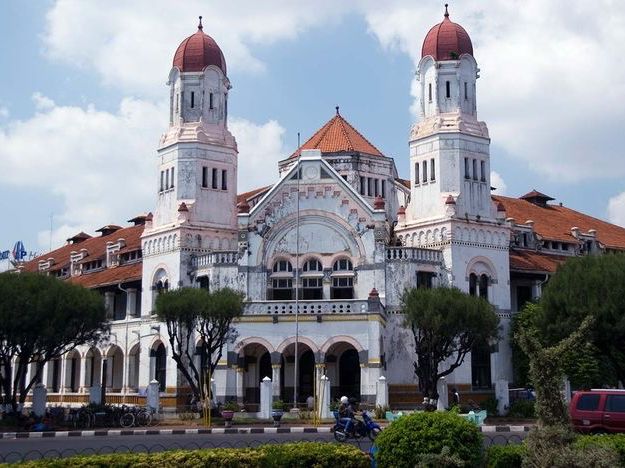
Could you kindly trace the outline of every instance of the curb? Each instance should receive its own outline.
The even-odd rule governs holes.
[[[301,433],[331,433],[331,426],[324,426],[322,427],[259,427],[237,428],[181,429],[143,429],[131,430],[90,430],[35,432],[12,432],[0,433],[0,439],[54,438],[59,438],[99,436],[123,436],[146,435],[187,435],[210,434],[278,434]],[[480,431],[484,433],[509,432],[528,432],[532,426],[480,426]]]

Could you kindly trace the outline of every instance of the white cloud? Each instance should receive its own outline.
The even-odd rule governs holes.
[[[112,113],[100,111],[91,106],[85,108],[55,105],[53,101],[39,93],[35,93],[33,97],[38,112],[29,120],[9,122],[6,126],[0,126],[0,158],[7,173],[20,173],[28,176],[4,181],[20,190],[45,188],[63,200],[62,211],[54,214],[53,246],[62,244],[68,237],[82,230],[90,233],[108,223],[120,224],[140,213],[154,209],[157,166],[156,151],[158,137],[166,128],[167,104],[127,98],[121,101],[118,111]],[[277,180],[277,167],[275,163],[284,152],[282,145],[283,128],[274,120],[259,126],[247,120],[233,118],[230,125],[239,143],[239,184],[240,192]],[[49,231],[43,231],[38,234],[39,247],[45,249],[49,246]]]
[[[311,26],[338,20],[347,8],[330,0],[311,2],[291,2],[225,1],[186,0],[182,9],[179,3],[168,0],[142,0],[130,2],[107,2],[105,15],[101,3],[78,0],[57,0],[47,14],[47,27],[43,37],[47,53],[50,58],[95,70],[107,85],[143,96],[162,96],[162,83],[166,80],[177,44],[196,31],[197,15],[203,14],[204,30],[214,38],[223,50],[229,68],[256,72],[264,70],[264,63],[252,53],[252,45],[264,45],[280,40],[291,39]]]
[[[258,125],[245,119],[235,118],[229,121],[229,129],[236,137],[239,151],[238,160],[238,192],[241,193],[256,188],[273,183],[278,179],[277,162],[284,157],[285,153],[283,142],[283,137],[285,130],[277,121],[272,120],[262,125]]]
[[[528,0],[521,3],[490,0],[454,5],[450,12],[452,20],[463,25],[473,40],[475,57],[481,69],[481,77],[478,81],[478,106],[480,118],[489,124],[491,136],[512,158],[529,163],[531,168],[552,178],[571,182],[582,178],[625,177],[625,163],[620,146],[613,141],[625,122],[625,107],[613,104],[625,101],[625,62],[617,59],[622,55],[621,44],[625,43],[625,4],[606,0],[591,2],[580,0],[551,2]],[[417,3],[407,0],[392,1],[374,4],[364,12],[370,29],[384,46],[408,53],[416,65],[420,59],[422,41],[429,28],[441,19],[440,5]]]
[[[608,215],[610,222],[625,227],[625,192],[623,192],[609,199],[608,204]]]
[[[7,107],[1,106],[0,107],[0,118],[8,118],[10,114],[10,113]]]
[[[496,189],[492,193],[499,195],[505,195],[506,193],[507,186],[500,174],[492,170],[490,176],[491,182],[491,186]]]

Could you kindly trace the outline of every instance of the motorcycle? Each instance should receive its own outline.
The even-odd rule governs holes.
[[[377,436],[382,430],[380,426],[376,423],[373,420],[366,411],[361,412],[363,421],[356,421],[353,425],[350,432],[345,431],[346,422],[342,421],[337,411],[334,411],[335,423],[332,429],[335,439],[339,442],[343,442],[350,438],[359,439],[362,437],[368,437],[371,441],[375,440]]]

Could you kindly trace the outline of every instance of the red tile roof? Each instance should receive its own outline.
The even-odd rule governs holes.
[[[557,204],[548,204],[544,206],[539,206],[522,199],[506,197],[497,195],[492,197],[495,201],[503,204],[506,212],[506,216],[514,218],[517,224],[522,224],[529,220],[534,221],[534,232],[545,239],[573,243],[578,242],[571,232],[571,227],[578,227],[583,234],[595,228],[597,240],[608,248],[619,249],[625,249],[625,228],[604,221]]]
[[[237,195],[237,205],[244,201],[249,201],[249,200],[258,196],[264,195],[272,186],[267,186],[262,187],[243,193]]]
[[[510,271],[525,272],[554,273],[559,265],[563,263],[569,258],[571,257],[541,253],[529,250],[510,250]]]
[[[96,260],[105,257],[106,251],[106,244],[110,241],[115,242],[122,237],[127,245],[121,250],[126,251],[141,249],[141,235],[144,229],[144,225],[138,225],[117,230],[106,236],[93,237],[80,242],[80,244],[68,244],[52,251],[41,255],[25,263],[23,267],[24,271],[38,271],[38,265],[40,260],[45,261],[50,258],[54,258],[54,263],[48,271],[56,271],[69,266],[71,252],[86,249],[88,254],[84,261]],[[87,283],[94,286],[98,284],[100,280],[96,278],[104,278],[103,281],[107,281],[114,276],[118,279],[114,282],[127,281],[135,278],[136,274],[132,269],[132,275],[127,278],[125,275],[131,270],[121,269],[126,267],[121,265],[120,267],[107,269],[92,273],[85,273],[79,277],[72,278],[71,281],[83,284]],[[141,262],[139,262],[137,267],[133,264],[132,266],[139,269],[139,279],[141,276]],[[111,272],[107,275],[100,275],[105,272]],[[79,278],[86,278],[83,280],[77,281]],[[93,277],[93,279],[85,279],[89,277]]]
[[[357,152],[377,156],[384,156],[378,149],[340,115],[337,108],[337,114],[322,127],[308,140],[293,153],[290,158],[297,157],[302,150],[317,149],[324,153]]]
[[[111,268],[106,268],[99,271],[69,278],[68,281],[89,288],[101,287],[115,284],[141,280],[142,276],[142,261]]]

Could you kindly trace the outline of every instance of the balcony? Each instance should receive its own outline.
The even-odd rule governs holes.
[[[363,299],[357,299],[341,300],[338,299],[334,300],[299,300],[299,315],[341,314],[348,315],[369,313],[368,305],[368,301]],[[254,301],[246,303],[244,315],[294,315],[296,312],[295,300],[289,301]]]
[[[216,265],[236,265],[238,262],[238,251],[234,250],[235,251],[216,251],[194,257],[192,263],[195,268],[204,268]]]
[[[386,249],[386,257],[387,261],[414,261],[423,263],[438,264],[442,263],[443,259],[441,251],[437,250],[413,247],[390,247]]]

